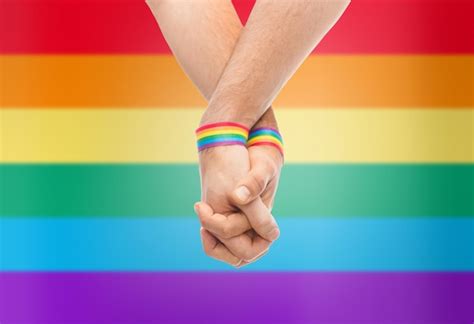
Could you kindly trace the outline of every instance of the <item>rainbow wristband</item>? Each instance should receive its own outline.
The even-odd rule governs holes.
[[[217,123],[209,124],[199,127],[196,131],[198,151],[200,152],[208,148],[219,146],[236,145],[246,146],[249,130],[244,126],[237,123],[227,122],[221,122]]]
[[[265,145],[273,146],[279,150],[282,155],[284,154],[283,145],[283,140],[281,134],[275,128],[261,128],[253,129],[250,133],[248,138],[247,147]]]

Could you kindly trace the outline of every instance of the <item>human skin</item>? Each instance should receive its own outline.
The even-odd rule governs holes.
[[[245,28],[240,35],[227,64],[218,79],[217,86],[212,93],[209,105],[201,120],[201,125],[221,121],[232,121],[251,127],[258,121],[286,82],[292,75],[311,51],[338,19],[347,6],[349,1],[338,0],[330,1],[297,0],[293,1],[258,0]],[[243,178],[250,170],[248,151],[241,147],[220,147],[207,150],[200,154],[201,173],[203,186],[203,200],[209,203],[216,213],[231,216],[238,208],[246,214],[253,229],[264,239],[271,241],[279,235],[276,224],[261,200],[257,198],[244,205],[238,199],[238,190],[231,195],[227,192],[234,186],[228,185]],[[155,15],[163,31],[166,20],[162,23],[160,16],[167,4],[177,6],[167,14],[175,13],[184,20],[195,15],[195,9],[202,5],[215,8],[230,1],[170,1],[163,0],[155,2]],[[182,34],[176,24],[171,24],[170,34],[180,33],[181,45],[173,49],[176,55],[181,50],[189,55],[194,55],[205,47],[212,47],[219,52],[220,48],[211,43],[206,46],[201,43],[195,47],[193,42],[184,41],[190,34],[199,33],[198,28]],[[191,70],[187,72],[193,78],[195,67],[209,68],[210,65],[199,64],[199,58],[189,63]],[[203,231],[203,242],[210,238],[207,231]],[[222,250],[223,245],[216,242],[216,249]],[[255,237],[253,241],[254,244],[260,237]],[[200,20],[211,20],[204,16]],[[222,10],[217,10],[218,14],[222,14]]]
[[[224,70],[201,121],[201,125],[222,121],[231,121],[252,127],[263,114],[276,97],[286,83],[293,75],[316,46],[338,20],[350,2],[349,0],[294,0],[290,1],[274,0],[257,0],[245,27],[240,35],[230,59]],[[215,4],[218,0],[210,2]]]
[[[273,147],[256,146],[249,149],[247,158],[245,151],[237,156],[218,154],[214,157],[212,151],[235,150],[234,148],[216,148],[202,153],[200,159],[206,159],[215,163],[201,163],[201,173],[203,177],[203,191],[202,200],[211,203],[221,214],[208,213],[210,206],[204,205],[199,213],[200,203],[195,206],[204,229],[201,234],[204,249],[207,254],[215,258],[235,265],[242,260],[252,260],[267,250],[271,242],[258,236],[251,228],[246,216],[234,208],[229,194],[235,189],[236,181],[250,190],[249,202],[260,195],[266,208],[272,207],[283,159],[279,151]],[[163,1],[147,1],[156,18],[167,41],[179,63],[206,99],[210,99],[229,59],[242,29],[242,25],[230,1],[211,2],[207,1],[198,1],[185,5],[181,2]],[[269,127],[278,128],[273,111],[269,109],[254,127]],[[222,169],[228,171],[222,180],[213,173]],[[244,168],[250,158],[251,172],[247,174],[248,168]],[[209,194],[209,188],[213,189],[218,194]],[[235,167],[231,168],[228,166],[235,163]],[[217,180],[216,184],[208,183]]]

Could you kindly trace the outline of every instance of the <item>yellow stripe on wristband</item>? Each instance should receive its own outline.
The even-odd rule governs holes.
[[[261,141],[266,141],[281,145],[283,143],[277,139],[271,136],[259,136],[251,139],[247,141],[248,146],[250,146]]]
[[[196,130],[197,142],[198,150],[199,152],[211,147],[233,145],[238,145],[245,146],[247,141],[248,135],[248,129],[244,126],[236,123],[230,122],[218,122],[215,123],[204,125],[200,127]]]
[[[219,127],[219,128],[207,130],[208,131],[203,131],[196,135],[196,136],[198,140],[209,136],[219,135],[223,133],[224,132],[232,132],[233,134],[237,134],[246,137],[248,136],[248,131],[243,130],[242,128],[232,127],[225,128]]]

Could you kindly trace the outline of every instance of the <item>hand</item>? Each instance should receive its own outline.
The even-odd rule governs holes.
[[[275,196],[278,186],[281,171],[284,162],[282,154],[275,148],[271,146],[253,146],[248,149],[251,170],[247,176],[238,183],[238,187],[233,193],[233,200],[240,205],[245,205],[260,197],[269,210],[271,211],[273,206]],[[249,192],[246,200],[244,195],[239,194],[247,190]]]
[[[203,227],[201,233],[204,250],[210,256],[235,266],[241,266],[258,259],[267,251],[272,241],[278,237],[280,231],[276,228],[276,235],[270,238],[266,236],[267,240],[263,239],[252,229],[251,223],[244,214],[234,209],[237,205],[245,211],[257,212],[262,202],[268,209],[272,207],[282,165],[283,159],[279,151],[269,146],[258,146],[249,148],[248,152],[242,147],[222,147],[203,152],[201,156],[201,171],[203,187],[203,200],[210,204],[202,203],[196,204],[196,212],[200,218]],[[269,212],[259,209],[266,216],[256,221],[257,225],[253,228],[265,236],[275,223]],[[217,188],[211,185],[206,179],[219,182]],[[205,163],[209,160],[218,161],[217,165]],[[230,151],[239,154],[236,156],[225,154]],[[228,175],[230,170],[233,177],[229,179]],[[212,171],[208,174],[208,167],[212,167]],[[249,213],[251,221],[254,215]],[[221,180],[216,174],[222,176]],[[216,150],[221,151],[216,154]],[[265,228],[270,225],[270,229]]]

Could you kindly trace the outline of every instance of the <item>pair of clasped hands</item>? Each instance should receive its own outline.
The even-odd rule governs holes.
[[[279,236],[280,232],[271,210],[283,161],[281,153],[275,147],[262,145],[247,148],[242,146],[222,146],[209,148],[199,153],[202,188],[202,202],[195,203],[195,209],[202,225],[201,232],[202,244],[207,255],[237,267],[245,265],[258,259],[266,253],[271,245]]]
[[[181,67],[208,102],[208,106],[201,119],[200,126],[223,122],[235,122],[249,129],[264,128],[279,129],[270,104],[318,43],[337,21],[349,4],[349,0],[257,0],[244,28],[230,0],[146,0],[168,44]],[[283,155],[278,149],[270,145],[253,146],[229,145],[208,148],[199,152],[202,198],[194,207],[202,225],[201,232],[202,244],[207,255],[236,267],[240,267],[255,261],[264,255],[281,233],[271,212],[283,162]]]

